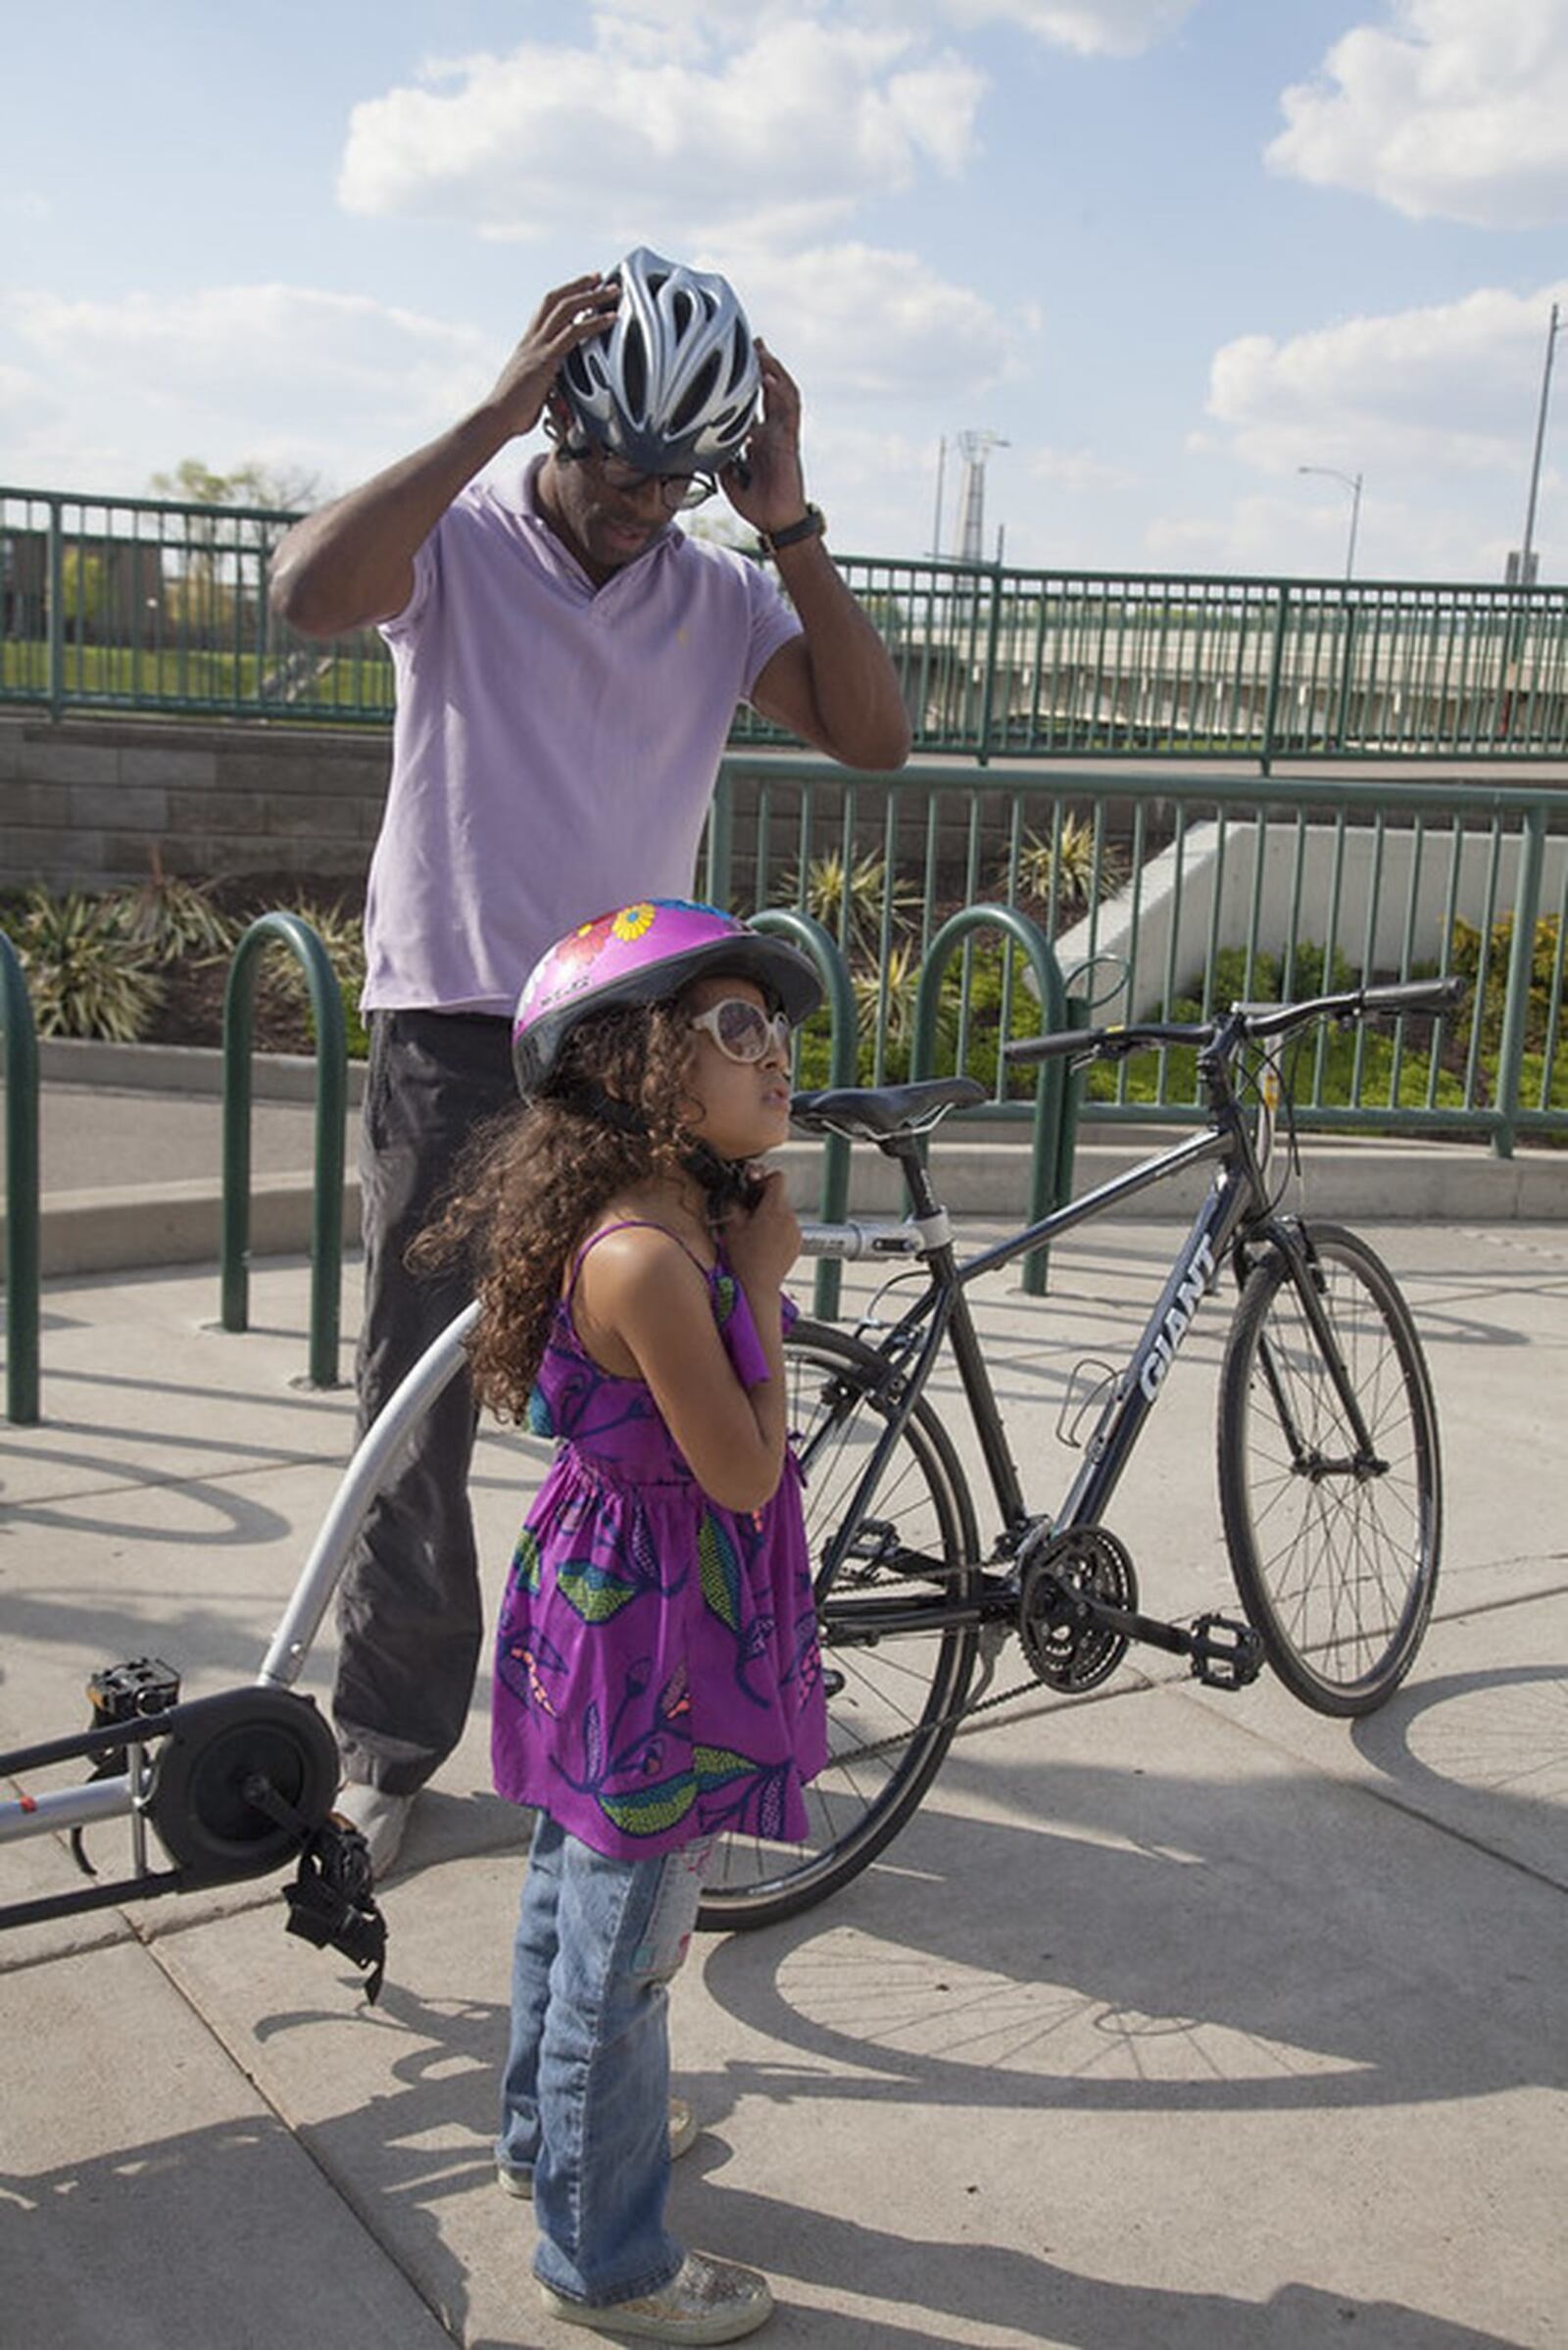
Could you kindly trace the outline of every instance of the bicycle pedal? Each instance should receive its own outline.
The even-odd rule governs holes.
[[[1191,1628],[1189,1652],[1192,1674],[1206,1686],[1233,1690],[1249,1686],[1257,1679],[1266,1658],[1261,1638],[1250,1624],[1210,1612],[1197,1617]]]

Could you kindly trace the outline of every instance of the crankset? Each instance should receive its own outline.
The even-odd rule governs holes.
[[[1263,1643],[1252,1625],[1212,1612],[1201,1613],[1189,1625],[1171,1624],[1137,1612],[1137,1577],[1126,1547],[1102,1527],[1085,1526],[1058,1532],[1040,1526],[1019,1549],[1018,1634],[1027,1660],[1038,1678],[1052,1687],[1075,1694],[1102,1684],[1135,1640],[1188,1659],[1193,1676],[1208,1687],[1237,1690],[1256,1680],[1264,1661]]]
[[[86,1733],[0,1756],[0,1777],[12,1777],[75,1758],[90,1762],[89,1783],[124,1781],[120,1811],[131,1818],[133,1875],[0,1909],[0,1930],[135,1900],[263,1877],[298,1858],[298,1876],[287,1891],[289,1931],[345,1955],[368,1974],[367,1996],[373,2001],[381,1984],[386,1927],[373,1897],[368,1850],[359,1832],[331,1814],[340,1765],[334,1736],[312,1700],[293,1691],[257,1685],[180,1704],[178,1675],[156,1658],[142,1658],[95,1676],[88,1686],[94,1720]],[[145,1826],[149,1823],[173,1866],[160,1871],[145,1865]],[[71,1843],[82,1873],[95,1878],[77,1827]],[[18,1810],[39,1812],[45,1800],[24,1799]]]
[[[1056,1535],[1043,1533],[1020,1553],[1018,1635],[1026,1657],[1035,1676],[1052,1688],[1074,1693],[1094,1689],[1109,1677],[1127,1651],[1128,1635],[1106,1618],[1106,1608],[1127,1616],[1136,1610],[1138,1591],[1135,1568],[1124,1545],[1102,1528],[1091,1527]]]

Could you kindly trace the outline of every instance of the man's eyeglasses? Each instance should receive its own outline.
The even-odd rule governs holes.
[[[724,999],[692,1018],[691,1027],[710,1034],[723,1054],[740,1063],[759,1063],[773,1050],[781,1058],[788,1059],[793,1030],[786,1013],[769,1015],[748,999]]]
[[[616,495],[631,497],[642,493],[650,482],[656,483],[660,504],[669,514],[698,507],[713,495],[717,485],[712,476],[701,473],[648,473],[639,471],[612,455],[589,452],[607,488]]]

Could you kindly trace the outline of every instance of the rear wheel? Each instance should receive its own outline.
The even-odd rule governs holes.
[[[710,1863],[699,1923],[710,1929],[745,1928],[777,1922],[823,1899],[866,1867],[913,1813],[947,1750],[972,1673],[977,1636],[972,1624],[888,1634],[872,1644],[859,1636],[868,1601],[968,1596],[977,1583],[972,1508],[960,1468],[935,1415],[922,1400],[906,1422],[847,1555],[829,1585],[824,1562],[894,1403],[891,1373],[874,1350],[843,1333],[803,1320],[790,1333],[786,1350],[791,1421],[804,1473],[808,1540],[817,1579],[818,1624],[828,1694],[829,1759],[806,1793],[810,1832],[798,1845],[731,1835],[719,1839]]]
[[[1441,1469],[1437,1415],[1425,1360],[1409,1311],[1388,1268],[1365,1243],[1337,1225],[1312,1224],[1304,1274],[1324,1327],[1315,1327],[1288,1253],[1277,1247],[1252,1270],[1237,1310],[1221,1375],[1217,1466],[1225,1530],[1239,1593],[1276,1674],[1298,1698],[1321,1713],[1348,1716],[1370,1712],[1390,1695],[1412,1664],[1431,1613],[1441,1547]],[[1356,1401],[1360,1435],[1347,1406],[1347,1391]],[[1330,1346],[1343,1365],[1343,1387],[1331,1364]]]

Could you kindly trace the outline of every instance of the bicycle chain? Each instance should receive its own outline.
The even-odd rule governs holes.
[[[981,1695],[932,1723],[921,1723],[901,1734],[896,1734],[839,1756],[830,1755],[823,1767],[824,1773],[836,1767],[851,1768],[906,1745],[915,1738],[953,1728],[973,1717],[994,1711],[1038,1689],[1040,1683],[1033,1679],[991,1696]]]

